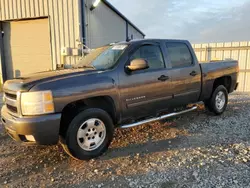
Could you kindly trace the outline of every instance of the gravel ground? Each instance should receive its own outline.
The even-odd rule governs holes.
[[[159,122],[125,130],[117,130],[110,150],[103,156],[97,159],[86,162],[77,161],[70,158],[65,154],[60,146],[42,147],[35,146],[29,147],[20,145],[13,141],[4,133],[2,128],[0,128],[0,186],[7,187],[115,187],[129,187],[133,188],[138,187],[154,187],[165,188],[184,187],[250,187],[250,95],[246,94],[244,95],[234,95],[230,96],[230,103],[226,112],[221,116],[214,116],[201,108],[198,112],[193,112],[165,122]]]

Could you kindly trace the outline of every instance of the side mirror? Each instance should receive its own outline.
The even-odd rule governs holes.
[[[150,68],[149,67],[148,62],[146,60],[142,59],[135,59],[133,60],[129,63],[131,64],[126,67],[128,69],[126,70],[133,71],[142,70]]]

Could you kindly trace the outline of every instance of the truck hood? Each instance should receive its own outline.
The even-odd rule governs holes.
[[[66,70],[61,70],[51,71],[41,72],[25,76],[21,77],[6,81],[4,85],[4,91],[8,91],[12,92],[17,91],[27,91],[31,89],[34,85],[49,81],[54,81],[52,80],[64,78],[80,74],[90,74],[98,72],[98,70],[86,69],[64,69]]]

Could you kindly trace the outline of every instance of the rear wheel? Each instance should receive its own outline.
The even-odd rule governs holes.
[[[205,104],[206,106],[209,110],[217,115],[221,115],[226,110],[228,102],[228,92],[226,88],[222,85],[219,85],[214,91],[211,98],[207,101],[205,101]]]
[[[66,134],[65,142],[66,143],[62,144],[65,151],[71,156],[77,159],[82,160],[87,160],[98,157],[104,153],[108,148],[113,138],[114,129],[113,122],[108,113],[100,109],[87,109],[77,115],[72,121],[69,126],[68,130]]]

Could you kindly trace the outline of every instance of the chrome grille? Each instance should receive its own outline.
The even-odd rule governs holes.
[[[15,99],[17,99],[17,95],[15,94],[5,93],[5,96],[11,99],[17,100]]]
[[[17,113],[17,107],[12,106],[7,104],[6,107],[7,105],[8,110],[9,110],[14,113]]]
[[[18,115],[18,99],[17,94],[10,93],[8,92],[4,92],[4,94],[6,106],[10,113],[14,115]]]

